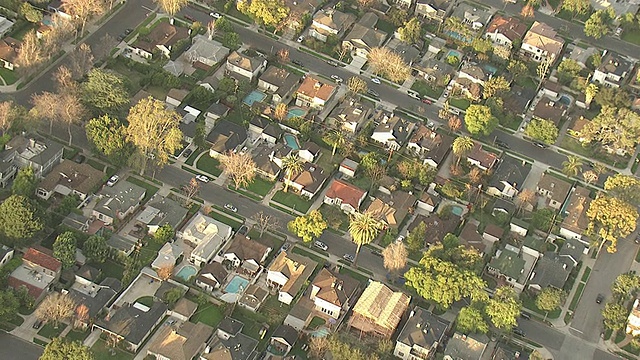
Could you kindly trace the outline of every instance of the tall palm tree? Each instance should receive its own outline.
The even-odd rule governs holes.
[[[356,212],[351,216],[348,230],[352,238],[352,240],[357,246],[356,252],[353,264],[356,264],[358,255],[362,245],[370,244],[376,237],[383,226],[381,222],[374,218],[370,212],[360,213]]]
[[[459,165],[461,158],[469,152],[475,145],[473,141],[470,137],[466,136],[457,137],[454,141],[452,148],[454,153],[458,158],[457,162],[456,167]]]
[[[332,145],[332,160],[334,156],[338,147],[342,147],[345,143],[347,139],[344,132],[339,130],[340,129],[335,129],[328,133],[327,139]]]
[[[285,192],[287,192],[290,181],[291,182],[294,175],[300,173],[303,169],[303,162],[298,156],[290,155],[282,159],[282,167],[285,171],[286,179],[289,181],[285,181],[285,186],[283,190]]]
[[[577,176],[581,169],[583,164],[582,160],[579,157],[575,156],[568,156],[568,159],[562,163],[563,167],[562,171],[565,175],[573,177]]]

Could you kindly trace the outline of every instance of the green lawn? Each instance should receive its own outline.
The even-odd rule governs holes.
[[[274,186],[275,182],[264,179],[257,175],[254,180],[246,189],[262,197],[266,196],[271,190]]]
[[[435,88],[425,81],[423,80],[417,80],[412,85],[411,89],[419,93],[422,97],[427,96],[431,98],[438,99],[445,89],[440,87],[435,87]]]
[[[618,156],[610,154],[603,150],[595,144],[593,145],[584,146],[577,140],[568,136],[562,138],[559,146],[563,148],[588,158],[594,159],[618,168],[625,168],[629,162],[628,158]]]
[[[207,155],[204,155],[199,158],[196,164],[197,168],[215,177],[219,177],[222,172],[220,168],[220,163],[218,160]]]
[[[589,277],[591,270],[591,268],[587,267],[586,267],[582,277],[581,280],[581,281],[586,283]]]
[[[640,29],[636,29],[632,30],[624,30],[621,36],[621,39],[628,42],[638,45],[640,45]]]
[[[524,293],[521,297],[522,303],[524,307],[537,313],[543,316],[547,313],[543,310],[539,309],[536,305],[535,298],[531,297]],[[556,319],[560,316],[561,308],[558,308],[548,313],[547,319]]]
[[[17,74],[13,71],[5,68],[0,68],[0,77],[2,77],[7,85],[11,85],[15,83],[18,79],[18,78]]]
[[[146,306],[151,307],[153,306],[154,300],[153,296],[144,296],[137,299],[136,302]]]
[[[193,165],[196,159],[204,150],[202,150],[198,148],[197,150],[193,152],[185,162],[185,164],[189,165]]]
[[[131,183],[142,187],[146,189],[146,193],[144,198],[142,201],[143,203],[149,200],[159,189],[159,188],[153,185],[152,185],[145,181],[139,179],[132,176],[127,177],[127,181]]]
[[[145,90],[157,99],[165,99],[169,89],[166,89],[160,86],[156,86],[150,85],[145,88]]]
[[[342,274],[350,276],[356,280],[357,280],[362,284],[366,284],[369,280],[369,278],[346,267],[342,266],[339,271],[340,274]]]
[[[115,359],[120,360],[134,360],[135,355],[118,348],[109,347],[103,339],[99,339],[93,346],[91,349],[94,355],[94,360],[111,360]]]
[[[108,260],[103,263],[90,263],[90,265],[100,270],[101,270],[103,277],[110,277],[118,279],[122,279],[124,269],[123,265],[117,263],[112,260]]]
[[[311,200],[307,200],[296,194],[291,192],[285,193],[282,189],[281,191],[276,192],[272,198],[272,201],[279,203],[300,212],[305,213],[307,212],[313,203]]]
[[[143,265],[149,265],[157,256],[159,250],[164,244],[159,243],[153,240],[151,237],[148,237],[144,240],[146,241],[140,252],[139,259]]]
[[[195,314],[191,317],[190,321],[196,323],[201,322],[214,328],[216,328],[220,322],[224,317],[224,307],[219,306],[212,303],[206,303],[206,304],[199,306]]]
[[[460,109],[465,110],[470,106],[470,102],[468,99],[462,98],[450,98],[449,100],[449,104],[453,107],[459,108]]]
[[[576,309],[582,294],[585,285],[584,283],[580,283],[574,295],[569,307],[569,310],[574,311]]]
[[[70,331],[64,338],[70,341],[78,341],[82,342],[87,338],[90,333],[90,329],[84,330],[86,331],[74,330]]]
[[[52,339],[59,336],[65,329],[68,326],[64,324],[58,324],[58,328],[54,328],[54,327],[53,323],[47,323],[38,331],[38,335],[40,335],[46,338]]]

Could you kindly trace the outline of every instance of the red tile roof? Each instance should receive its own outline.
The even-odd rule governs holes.
[[[25,286],[27,288],[29,295],[30,295],[35,299],[39,299],[40,296],[45,289],[43,288],[39,288],[33,285],[27,283],[11,276],[8,279],[8,285],[10,288],[17,289],[21,287],[21,286]]]
[[[361,199],[362,199],[366,192],[355,186],[337,179],[332,182],[332,183],[325,195],[332,199],[340,198],[343,204],[347,204],[351,205],[354,209],[358,209],[360,205],[359,203]]]
[[[23,257],[23,261],[27,261],[32,263],[43,267],[52,271],[56,272],[60,270],[62,266],[61,262],[53,257],[52,255],[45,253],[46,249],[37,249],[32,247],[27,251]]]
[[[512,17],[504,17],[497,15],[492,21],[489,25],[486,32],[489,33],[500,33],[507,37],[509,40],[514,41],[517,39],[522,39],[527,31],[527,26],[516,18]]]

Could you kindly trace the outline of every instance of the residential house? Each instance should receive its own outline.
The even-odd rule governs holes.
[[[456,84],[464,88],[469,88],[469,82],[477,84],[484,86],[484,83],[491,78],[491,74],[488,73],[481,67],[478,64],[470,62],[465,62],[462,66],[459,72],[458,77],[456,80]],[[469,80],[466,82],[462,80]]]
[[[520,51],[521,56],[537,62],[547,61],[554,62],[560,57],[564,44],[564,40],[559,36],[558,36],[556,31],[546,24],[541,22],[535,21],[524,37]]]
[[[151,30],[149,34],[145,36],[139,36],[137,39],[130,47],[134,53],[146,59],[151,59],[154,53],[159,51],[164,57],[169,58],[174,45],[181,41],[188,40],[189,38],[190,30],[186,28],[175,26],[165,21],[159,21]]]
[[[308,107],[316,109],[322,109],[333,95],[336,91],[336,87],[328,83],[325,83],[317,79],[310,75],[307,75],[296,91],[295,95],[296,99],[295,105],[299,106]]]
[[[439,213],[434,213],[427,216],[421,215],[416,216],[412,223],[407,228],[408,233],[411,234],[416,228],[422,224],[426,227],[426,234],[428,234],[425,240],[425,244],[427,247],[442,241],[447,234],[453,233],[460,223],[460,217],[452,214],[447,217],[441,217]]]
[[[267,273],[267,286],[274,288],[278,291],[278,300],[283,303],[289,305],[301,290],[304,290],[304,285],[311,275],[317,266],[317,262],[303,256],[291,252],[281,251],[269,267]]]
[[[79,164],[73,161],[68,160],[58,164],[55,168],[40,181],[36,190],[36,195],[47,201],[55,192],[63,196],[76,195],[82,200],[84,200],[97,189],[103,182],[105,175],[102,171],[96,169],[86,163]]]
[[[489,342],[489,338],[483,334],[463,334],[456,332],[448,341],[444,353],[444,359],[463,360],[481,360],[485,350]]]
[[[252,81],[266,68],[267,61],[259,57],[250,57],[236,51],[234,51],[227,57],[226,66],[225,68],[227,73],[232,76],[238,76],[240,79]]]
[[[272,101],[274,104],[278,104],[290,96],[296,84],[300,83],[301,77],[285,68],[279,68],[275,66],[269,66],[265,72],[259,77],[258,84],[258,89],[268,92],[273,93]]]
[[[297,331],[302,331],[307,328],[316,314],[314,311],[314,304],[312,300],[308,298],[303,296],[296,302],[288,313],[283,323],[285,325],[287,325],[293,328]]]
[[[325,194],[324,201],[325,204],[336,205],[343,211],[348,214],[351,214],[358,211],[368,192],[353,185],[338,179],[334,179]]]
[[[1,245],[0,248],[0,268],[7,264],[7,262],[13,258],[14,254],[14,249],[10,248],[5,245]]]
[[[226,116],[230,110],[230,108],[223,104],[219,102],[215,102],[210,105],[207,109],[205,113],[205,121],[208,126],[210,123],[212,128],[215,123],[215,121]]]
[[[492,208],[491,211],[492,216],[500,216],[497,214],[502,214],[511,216],[510,214],[514,213],[516,209],[516,208],[515,204],[511,201],[505,200],[507,199],[498,198],[494,203]]]
[[[382,144],[392,151],[397,151],[407,142],[416,124],[387,111],[380,110],[373,119],[379,122],[378,126],[374,130],[371,138],[375,141]]]
[[[281,169],[276,163],[272,161],[270,155],[272,151],[270,147],[266,144],[262,144],[255,148],[252,152],[252,158],[256,168],[256,173],[266,179],[273,181],[277,178],[281,170]]]
[[[537,185],[536,191],[540,195],[546,198],[545,202],[550,207],[556,210],[560,210],[566,199],[572,187],[572,184],[558,177],[550,175],[549,173],[543,173]]]
[[[192,360],[202,353],[211,337],[213,333],[213,328],[201,322],[195,323],[186,321],[182,323],[175,328],[171,326],[165,326],[161,328],[155,336],[153,341],[149,345],[147,352],[148,355],[153,357],[157,360],[162,360],[166,359],[175,360]]]
[[[153,330],[164,318],[167,311],[167,307],[163,302],[155,302],[149,307],[137,302],[133,304],[126,305],[117,309],[109,314],[103,319],[98,319],[93,325],[93,329],[102,331],[102,333],[115,337],[129,350],[136,353],[140,347],[151,334]]]
[[[628,316],[625,331],[627,333],[634,337],[640,335],[640,299],[636,298],[634,301],[632,310]]]
[[[290,180],[288,177],[284,180],[286,184],[300,193],[300,195],[310,199],[314,197],[322,187],[328,178],[328,174],[318,165],[310,163],[305,163],[301,172],[297,174]]]
[[[112,187],[104,187],[99,194],[100,198],[92,211],[92,215],[106,225],[111,225],[114,221],[123,219],[134,212],[140,205],[146,194],[146,189],[142,187],[125,180],[121,180]]]
[[[18,53],[22,44],[21,41],[15,39],[11,37],[6,37],[0,41],[0,62],[3,68],[10,70],[14,70],[16,66],[15,61],[18,55]]]
[[[535,89],[528,88],[519,86],[515,84],[512,84],[511,90],[506,94],[503,95],[504,105],[504,109],[508,111],[517,116],[523,117],[530,105],[532,101],[536,95]]]
[[[567,134],[582,143],[586,140],[582,135],[582,131],[586,125],[592,121],[582,112],[578,112],[579,115],[572,115],[573,121],[571,126],[567,130]]]
[[[181,321],[185,322],[189,320],[196,312],[198,308],[198,304],[194,301],[188,300],[187,298],[183,297],[176,302],[173,308],[168,313],[168,315],[173,317]]]
[[[351,98],[347,101],[342,102],[332,110],[327,119],[327,122],[354,136],[360,129],[365,122],[369,114],[373,111],[373,107],[368,102],[360,102],[353,98]]]
[[[356,297],[359,290],[359,282],[348,275],[337,272],[324,267],[316,276],[311,284],[311,289],[310,298],[313,302],[315,310],[327,316],[337,320],[355,303]]]
[[[215,41],[204,35],[195,35],[192,40],[192,46],[185,53],[189,62],[193,65],[200,64],[207,68],[210,68],[217,64],[221,63],[226,58],[230,51],[230,49],[226,48],[219,42]]]
[[[478,225],[480,224],[474,221],[468,221],[464,226],[459,236],[458,237],[461,245],[463,245],[468,248],[472,248],[476,249],[479,254],[487,253],[492,250],[492,243],[485,241],[481,234],[478,231]]]
[[[224,251],[223,258],[231,262],[232,265],[236,268],[241,267],[242,270],[251,274],[255,274],[259,269],[273,249],[257,241],[248,238],[240,234],[236,234],[230,246]]]
[[[118,234],[114,232],[107,240],[107,245],[112,249],[125,256],[129,256],[132,253],[136,246],[137,241],[132,238],[134,237],[129,236],[125,237]]]
[[[299,337],[298,331],[292,327],[288,325],[282,325],[278,326],[272,335],[269,341],[270,349],[272,353],[280,354],[285,357],[291,350],[294,346]]]
[[[272,149],[269,156],[270,160],[274,162],[279,168],[283,168],[283,159],[289,156],[296,155],[295,151],[290,147],[286,144],[278,143]]]
[[[513,49],[513,43],[517,41],[520,42],[523,38],[527,30],[527,25],[515,17],[504,17],[500,15],[495,15],[485,31],[484,38],[491,40],[495,46],[503,46],[509,49]]]
[[[454,1],[450,0],[417,0],[415,8],[415,14],[421,16],[426,19],[442,23],[448,15],[452,8]]]
[[[42,178],[47,174],[58,164],[62,161],[63,151],[64,147],[60,144],[54,141],[48,140],[37,140],[34,138],[27,138],[19,135],[12,138],[4,147],[6,155],[3,159],[13,158],[14,164],[19,168],[31,167],[34,171],[36,178]],[[11,152],[15,154],[10,156]]]
[[[181,117],[179,128],[183,135],[183,141],[189,144],[193,143],[197,133],[198,123],[196,122],[197,118],[201,113],[201,111],[197,109],[190,106],[185,106],[177,110],[177,112]],[[206,136],[207,134],[203,134]]]
[[[413,64],[413,70],[417,71],[417,76],[424,79],[427,82],[436,86],[441,86],[449,83],[457,71],[454,67],[433,57],[428,57],[428,53],[420,62]]]
[[[249,122],[248,133],[251,138],[260,138],[265,128],[270,124],[269,120],[263,117],[259,116],[253,116]]]
[[[18,169],[16,162],[17,153],[15,149],[9,150],[0,149],[0,187],[5,188],[10,182],[17,173]]]
[[[206,139],[211,145],[209,152],[209,156],[216,158],[229,152],[233,152],[242,147],[247,142],[247,132],[245,128],[235,123],[226,120],[222,120],[217,122]]]
[[[76,272],[75,270],[74,279],[74,284],[78,284],[84,286],[95,285],[94,282],[100,277],[102,272],[94,267],[86,264],[80,267]]]
[[[303,160],[309,163],[313,163],[321,154],[321,149],[314,141],[308,141],[302,144],[298,150],[298,156]]]
[[[326,42],[329,36],[332,36],[339,39],[343,36],[347,29],[348,29],[353,25],[357,18],[351,13],[346,13],[332,9],[326,9],[328,10],[319,11],[315,14],[309,31],[309,35],[321,41]]]
[[[568,57],[569,59],[573,60],[584,69],[588,67],[587,66],[591,57],[600,52],[595,47],[581,48],[583,47],[573,45],[570,53]]]
[[[571,191],[567,200],[561,210],[561,215],[565,216],[560,227],[560,235],[568,239],[575,239],[588,244],[588,240],[583,238],[583,234],[587,230],[589,222],[586,213],[589,208],[591,202],[590,191],[586,188],[579,186],[575,186]]]
[[[393,192],[389,195],[382,193],[377,196],[368,207],[366,211],[378,220],[384,224],[384,226],[396,229],[402,224],[404,219],[414,206],[417,200],[416,196],[410,193],[398,190]]]
[[[558,101],[553,101],[548,98],[544,97],[537,103],[534,109],[533,113],[533,117],[542,120],[546,120],[554,124],[558,127],[562,119],[567,113],[568,107],[560,102]]]
[[[216,336],[213,336],[205,349],[204,353],[200,355],[200,360],[249,360],[253,358],[258,341],[241,333],[244,324],[234,319],[225,318],[219,325],[217,331]]]
[[[22,258],[22,264],[15,269],[8,277],[8,287],[15,289],[25,286],[29,293],[34,299],[36,303],[43,299],[50,289],[53,284],[59,280],[62,269],[62,265],[60,261],[54,258],[52,252],[47,249],[39,247],[30,247]]]
[[[75,323],[83,328],[87,328],[110,303],[114,300],[116,296],[122,289],[122,284],[118,279],[107,277],[98,284],[92,281],[86,282],[79,282],[76,274],[76,281],[72,286],[69,292],[70,297],[74,300],[76,304],[82,304],[87,310],[86,316],[82,317],[78,316]]]
[[[498,157],[496,154],[483,150],[481,143],[476,143],[472,149],[467,156],[468,163],[479,168],[484,171],[487,171],[493,168],[498,161]]]
[[[291,21],[287,24],[288,28],[296,32],[301,32],[307,25],[304,19],[308,19],[312,18],[312,16],[320,6],[325,3],[319,0],[295,1],[297,0],[285,0],[285,6],[289,9],[289,13],[291,17]]]
[[[260,306],[262,305],[269,295],[269,291],[256,284],[252,284],[247,287],[242,296],[237,304],[253,312],[257,312]]]
[[[5,35],[13,26],[15,22],[10,20],[3,16],[0,16],[0,37]]]
[[[220,263],[216,262],[212,262],[205,265],[195,280],[195,284],[199,287],[206,291],[210,293],[219,288],[225,281],[228,273],[224,266]]]
[[[359,163],[356,162],[348,158],[345,158],[341,163],[339,167],[338,172],[342,174],[347,177],[354,177],[358,167]]]
[[[362,335],[366,335],[389,340],[401,321],[402,317],[407,309],[411,298],[403,292],[393,292],[388,286],[376,281],[371,281],[354,306],[352,314],[348,322],[348,329]]]
[[[177,232],[176,237],[180,239],[194,247],[188,261],[200,267],[210,262],[217,252],[231,237],[233,231],[231,227],[212,218],[207,216],[199,211],[185,226],[182,230]]]
[[[493,245],[501,240],[504,235],[504,229],[494,224],[491,224],[491,223],[486,226],[482,235],[483,239],[487,241]]]
[[[177,264],[177,260],[183,255],[183,249],[179,244],[171,242],[167,242],[160,249],[157,256],[151,265],[151,268],[157,271],[164,269],[172,268]]]
[[[531,170],[532,164],[514,157],[508,156],[504,156],[492,176],[487,188],[487,193],[493,196],[499,196],[513,199],[520,191],[528,175]]]
[[[397,338],[393,355],[404,360],[416,360],[433,358],[438,348],[444,345],[447,332],[451,329],[452,323],[439,317],[424,309],[416,306],[411,312],[408,319]]]
[[[627,75],[630,74],[633,67],[633,63],[621,55],[614,52],[605,50],[601,63],[595,70],[592,77],[592,82],[597,82],[605,86],[616,88],[622,86],[627,79]]]
[[[371,12],[368,12],[354,25],[349,33],[343,40],[342,47],[353,53],[353,55],[366,59],[368,56],[370,50],[381,45],[387,36],[387,34],[380,30],[376,30],[376,25],[378,21],[378,16]]]
[[[414,132],[408,142],[407,149],[413,152],[418,156],[423,159],[423,162],[437,169],[442,164],[449,152],[453,143],[453,137],[445,134],[437,133],[421,123]]]
[[[462,24],[466,25],[471,30],[471,36],[479,31],[487,25],[493,13],[480,7],[466,3],[459,3],[453,11],[451,15],[452,17],[456,17],[461,20]],[[455,39],[469,44],[473,39],[463,32],[458,32],[458,30],[447,30],[447,35]]]
[[[141,213],[137,216],[136,221],[141,225],[146,227],[148,233],[152,235],[161,227],[168,224],[174,230],[178,229],[188,214],[188,209],[184,208],[180,203],[168,197],[154,196]]]
[[[422,58],[424,59],[433,58],[433,56],[437,55],[446,48],[446,40],[433,34],[429,34],[432,38],[428,45],[427,50],[427,54]]]
[[[52,0],[47,6],[47,12],[54,14],[63,18],[66,20],[68,20],[72,18],[71,12],[67,9],[63,0]]]
[[[412,7],[413,3],[413,0],[395,0],[395,2],[398,6],[408,8]]]
[[[434,212],[441,200],[440,196],[436,193],[431,193],[427,191],[424,191],[417,201],[416,205],[417,209],[420,209],[428,213]]]
[[[176,108],[180,106],[189,93],[189,91],[184,89],[171,88],[168,92],[165,99],[165,102],[169,105]]]
[[[564,259],[554,252],[546,252],[537,262],[528,284],[530,288],[540,291],[548,287],[553,287],[557,289],[562,289],[573,267],[572,263],[567,263],[567,259]]]
[[[520,250],[508,244],[504,249],[498,250],[496,256],[492,258],[490,262],[487,266],[488,273],[491,274],[504,281],[515,289],[516,291],[521,292],[529,278],[529,273],[525,271],[527,263],[520,255]]]
[[[389,49],[398,55],[403,61],[403,62],[411,67],[421,59],[421,53],[419,49],[417,44],[410,44],[406,42],[400,40],[398,33],[396,32],[394,37],[389,40],[384,46]]]
[[[510,221],[510,231],[522,237],[525,237],[528,233],[528,229],[530,225],[529,223],[521,219],[514,217],[512,217]]]
[[[277,141],[279,141],[283,133],[283,131],[279,126],[275,125],[263,117],[259,116],[254,116],[249,124],[249,132],[252,138],[256,138],[264,140],[268,144],[276,144]]]
[[[581,259],[583,255],[586,255],[588,251],[588,247],[584,244],[577,240],[573,239],[566,239],[559,252],[559,256],[567,260],[571,264],[575,267]]]

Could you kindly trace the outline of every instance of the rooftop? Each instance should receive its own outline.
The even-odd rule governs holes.
[[[556,56],[557,57],[560,53],[564,44],[564,40],[558,36],[556,31],[547,24],[535,21],[523,39],[523,43],[524,43],[547,52]]]
[[[564,202],[572,187],[572,184],[566,181],[554,176],[550,175],[544,172],[538,183],[536,188],[549,192],[551,196],[551,199],[561,204]]]
[[[359,188],[354,185],[350,184],[338,179],[334,179],[325,194],[326,197],[333,199],[341,199],[341,204],[348,204],[352,206],[356,211],[360,206],[360,202],[363,198],[366,193],[366,191]]]
[[[316,276],[312,283],[313,286],[318,288],[318,292],[314,296],[340,307],[345,305],[352,297],[359,286],[359,282],[351,277],[347,275],[324,268]]]
[[[393,292],[388,286],[376,281],[371,281],[360,297],[353,309],[354,314],[357,314],[374,324],[388,330],[394,330],[398,325],[404,313],[409,306],[410,298],[411,297],[401,292]]]
[[[485,335],[479,335],[475,334],[471,335],[464,335],[456,332],[448,342],[444,354],[449,356],[454,359],[462,359],[475,360],[480,359],[489,341],[488,337]]]
[[[490,267],[496,269],[502,274],[518,281],[524,269],[525,264],[525,260],[519,257],[518,254],[507,249],[502,249],[496,257],[492,258],[489,264]]]
[[[164,317],[167,310],[166,305],[160,302],[154,302],[150,308],[137,303],[119,308],[115,312],[105,319],[98,319],[95,324],[99,327],[105,329],[112,333],[122,336],[127,341],[133,344],[140,344],[143,340],[151,331],[158,322]]]
[[[317,266],[317,262],[303,256],[293,253],[287,253],[286,251],[282,251],[273,261],[268,271],[280,273],[286,277],[287,281],[281,289],[283,291],[295,296],[302,288],[304,284],[309,278]]]
[[[401,342],[412,347],[416,345],[425,349],[429,349],[434,345],[441,345],[446,332],[452,324],[448,321],[443,319],[420,307],[415,307],[411,312],[409,317],[398,337],[397,341]]]
[[[522,39],[527,30],[527,25],[522,22],[518,19],[514,17],[504,17],[499,15],[495,15],[490,23],[487,28],[486,33],[498,33],[503,35],[513,42],[517,39]]]
[[[206,342],[213,333],[213,328],[201,322],[195,324],[190,322],[184,322],[176,328],[169,326],[162,327],[155,336],[154,341],[150,343],[148,351],[161,357],[173,360],[192,360],[204,347]]]
[[[588,209],[591,202],[589,190],[578,185],[577,187],[573,188],[568,199],[563,207],[563,212],[566,217],[564,219],[562,223],[562,227],[575,232],[580,233],[587,229],[589,221],[586,215]]]
[[[317,98],[321,100],[326,101],[330,98],[335,91],[335,86],[320,81],[313,77],[314,76],[307,75],[299,87],[297,91],[297,95],[302,95],[311,98]]]

